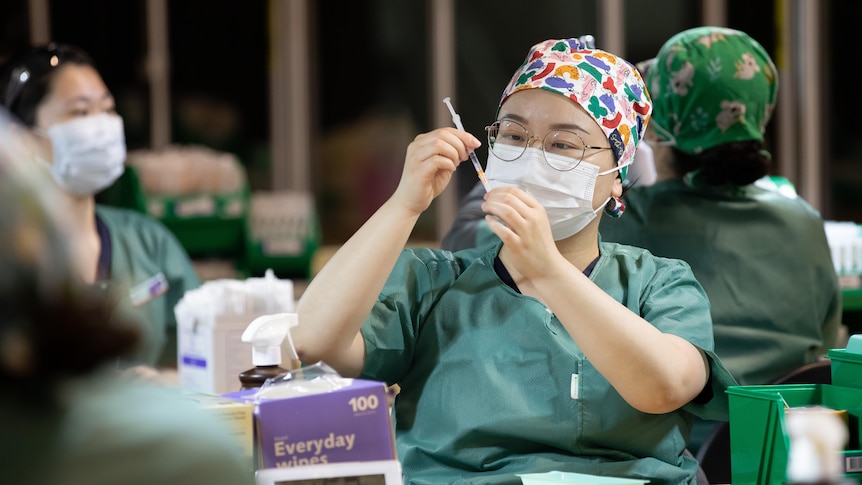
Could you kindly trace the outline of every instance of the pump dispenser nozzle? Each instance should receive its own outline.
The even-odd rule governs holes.
[[[298,324],[297,313],[282,313],[261,316],[251,322],[243,333],[241,338],[243,342],[252,343],[252,360],[255,366],[266,365],[281,365],[281,346],[290,329]]]
[[[252,361],[255,367],[240,374],[240,380],[244,389],[259,387],[267,378],[283,374],[288,371],[280,367],[282,361],[281,346],[286,336],[292,353],[291,358],[296,358],[296,353],[291,340],[289,330],[298,324],[298,315],[294,313],[280,313],[278,314],[264,315],[257,318],[250,323],[241,336],[242,342],[252,343]]]

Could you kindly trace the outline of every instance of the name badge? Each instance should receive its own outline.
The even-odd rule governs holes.
[[[162,295],[168,291],[169,285],[167,280],[163,273],[160,272],[154,276],[135,286],[130,291],[130,298],[133,306],[138,307]]]

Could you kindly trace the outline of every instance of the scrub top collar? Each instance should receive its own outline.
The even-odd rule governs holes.
[[[111,245],[110,232],[107,226],[98,215],[95,215],[95,221],[100,243],[101,249],[99,254],[97,270],[97,281],[106,281],[110,280],[111,276],[112,246]]]
[[[498,256],[495,256],[494,263],[494,268],[495,272],[501,280],[503,282],[512,289],[520,294],[521,293],[510,274]],[[583,272],[585,276],[589,277],[600,257],[598,255],[584,270]]]

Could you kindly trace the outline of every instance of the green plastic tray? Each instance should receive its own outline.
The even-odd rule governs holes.
[[[862,413],[862,389],[850,388],[824,384],[789,384],[775,385],[732,386],[728,388],[730,412],[731,464],[732,484],[779,485],[786,483],[786,474],[790,445],[785,423],[785,402],[789,407],[820,405],[834,409],[847,410],[850,420],[850,449],[859,449],[859,418]]]

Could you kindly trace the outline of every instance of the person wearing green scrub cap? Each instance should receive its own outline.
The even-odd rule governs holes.
[[[725,28],[699,27],[679,33],[667,41],[656,57],[654,68],[648,70],[648,87],[655,104],[652,123],[660,138],[670,142],[676,149],[688,154],[699,154],[714,147],[734,142],[764,141],[764,131],[775,107],[778,89],[777,69],[769,56],[761,45],[743,32]]]
[[[763,47],[746,33],[733,29],[707,26],[690,29],[673,36],[663,45],[647,72],[647,85],[654,103],[651,125],[645,136],[647,143],[667,149],[669,156],[656,156],[658,179],[653,185],[633,188],[624,193],[626,216],[618,219],[604,218],[599,229],[603,240],[642,247],[659,256],[686,260],[709,297],[714,325],[716,353],[741,385],[767,384],[796,368],[820,358],[837,343],[841,316],[841,295],[820,213],[795,193],[786,181],[770,175],[771,161],[764,133],[775,107],[779,82],[775,65]],[[707,429],[703,423],[696,425],[689,447],[696,452]]]

